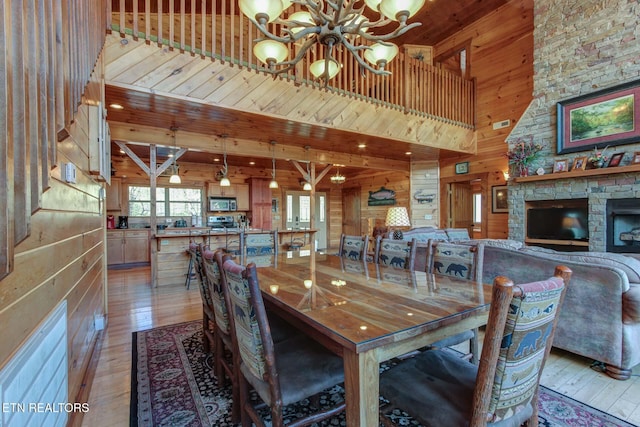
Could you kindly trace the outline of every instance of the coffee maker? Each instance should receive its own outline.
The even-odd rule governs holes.
[[[121,229],[127,229],[128,227],[128,216],[119,216],[118,219],[118,228]]]

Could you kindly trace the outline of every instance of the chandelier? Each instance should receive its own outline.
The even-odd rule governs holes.
[[[325,80],[325,84],[339,72],[341,65],[334,57],[334,48],[338,49],[341,45],[350,52],[361,67],[377,75],[387,75],[392,74],[384,68],[398,53],[398,47],[389,40],[401,35],[410,29],[422,25],[418,22],[407,25],[407,20],[423,6],[425,0],[364,0],[364,4],[359,0],[259,0],[239,0],[239,6],[243,14],[249,18],[265,37],[258,39],[253,51],[257,58],[268,66],[264,71],[276,74],[284,73],[292,69],[305,55],[310,48],[317,44],[325,46],[325,57],[314,62],[309,66],[309,70],[316,78]],[[394,30],[385,34],[374,34],[370,31],[385,26],[395,20],[398,25]],[[293,4],[302,6],[305,10],[289,14],[285,19],[279,16]],[[365,5],[380,15],[376,21],[370,21],[364,14]],[[271,32],[266,25],[274,22],[282,31],[283,35],[277,35]],[[287,60],[289,49],[288,45],[298,45],[294,59]],[[363,39],[374,43],[370,45],[362,44]]]
[[[344,183],[346,179],[345,176],[340,174],[339,169],[337,167],[336,174],[330,177],[330,180],[332,184],[334,184],[339,185]]]

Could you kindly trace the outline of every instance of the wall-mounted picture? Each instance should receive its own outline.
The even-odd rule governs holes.
[[[587,157],[585,156],[581,156],[583,157],[578,157],[574,159],[573,165],[571,170],[574,171],[580,170],[584,170],[586,167],[587,161]]]
[[[492,186],[492,213],[508,213],[508,186],[505,185],[501,186]]]
[[[590,150],[598,145],[607,145],[612,146],[637,142],[640,137],[640,80],[557,103],[557,154]]]
[[[632,158],[631,164],[640,164],[640,152],[635,152]]]
[[[456,163],[455,166],[455,173],[458,174],[467,174],[469,171],[469,162],[463,162],[459,163]]]
[[[553,169],[553,173],[557,173],[566,172],[568,171],[568,160],[566,159],[560,159],[554,161]]]
[[[615,167],[619,166],[622,159],[623,159],[625,152],[620,152],[622,153],[616,153],[612,155],[607,167]]]

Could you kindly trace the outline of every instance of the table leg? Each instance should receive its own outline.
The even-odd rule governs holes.
[[[370,427],[379,425],[379,363],[374,351],[371,351],[359,354],[345,350],[343,354],[345,378],[346,419],[348,426]]]

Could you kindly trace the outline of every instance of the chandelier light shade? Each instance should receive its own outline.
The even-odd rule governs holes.
[[[305,181],[303,185],[303,190],[306,191],[311,191],[312,189],[312,184],[307,181]]]
[[[343,68],[334,55],[337,49],[345,49],[352,54],[358,64],[365,70],[377,75],[387,75],[391,73],[384,68],[397,55],[398,47],[389,41],[422,24],[418,22],[407,24],[407,20],[414,15],[424,4],[425,0],[365,0],[365,4],[352,0],[343,0],[336,2],[320,0],[298,0],[294,3],[304,9],[295,12],[287,10],[291,4],[291,0],[239,0],[239,7],[243,14],[249,18],[262,34],[254,49],[255,56],[268,67],[263,70],[274,74],[286,73],[305,57],[308,51],[318,44],[324,46],[324,58],[310,64],[310,71],[316,78],[324,80],[326,84]],[[363,13],[366,6],[379,14],[378,18],[371,20]],[[376,31],[382,28],[386,30],[393,21],[397,23],[396,27],[381,34]],[[274,23],[279,30],[278,35],[271,32],[269,23]],[[295,57],[287,60],[288,52],[295,52]]]

